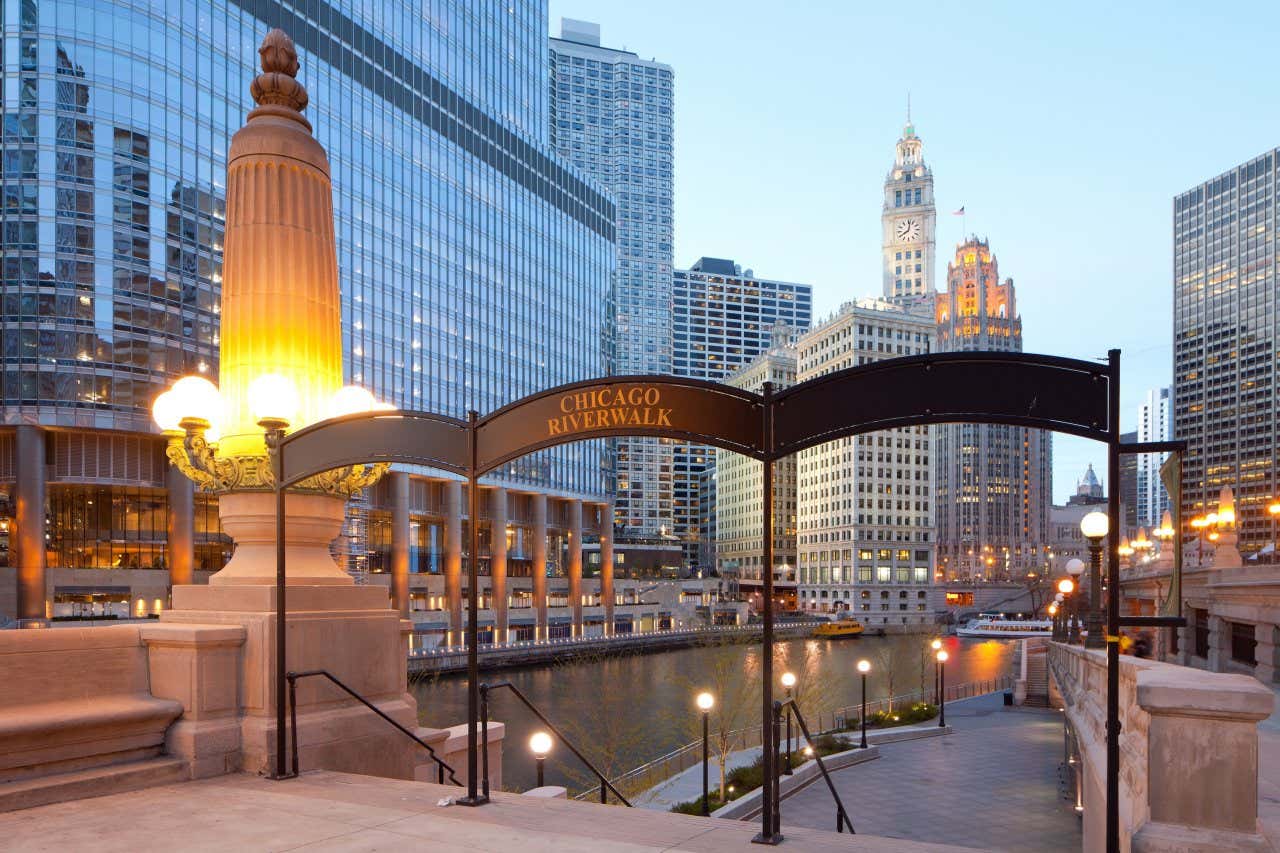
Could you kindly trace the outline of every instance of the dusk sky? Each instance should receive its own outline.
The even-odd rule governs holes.
[[[1147,388],[1171,383],[1171,202],[1174,195],[1280,144],[1275,67],[1280,5],[1274,2],[1113,4],[773,2],[734,0],[550,0],[550,31],[558,36],[561,16],[593,21],[602,26],[602,43],[671,64],[675,73],[675,264],[684,268],[703,255],[731,258],[761,276],[813,284],[816,315],[823,318],[851,297],[880,295],[881,188],[905,119],[908,91],[915,125],[935,177],[938,215],[938,289],[963,227],[952,211],[965,206],[969,231],[990,240],[1002,277],[1014,278],[1027,351],[1103,359],[1109,347],[1122,348],[1123,426],[1130,429]],[[1105,450],[1087,440],[1054,437],[1055,502],[1063,502],[1088,462],[1105,475]]]

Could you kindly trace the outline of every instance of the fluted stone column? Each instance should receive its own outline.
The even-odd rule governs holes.
[[[612,636],[615,630],[614,613],[615,602],[614,583],[613,508],[612,503],[603,505],[600,526],[601,575],[600,580],[601,597],[603,602],[605,623],[604,632],[606,636]]]
[[[568,559],[569,596],[572,612],[572,635],[576,637],[583,634],[582,613],[582,500],[574,499],[569,502],[568,540],[569,538]]]
[[[37,626],[45,622],[47,614],[45,527],[46,479],[46,433],[41,427],[21,423],[16,429],[15,466],[16,480],[14,494],[16,532],[12,533],[17,580],[17,617],[21,625],[29,622]]]
[[[490,576],[492,603],[495,619],[494,643],[504,643],[508,641],[509,616],[507,594],[507,548],[506,527],[508,515],[508,494],[505,488],[498,487],[491,490],[490,513],[491,536],[490,557]]]
[[[461,570],[463,537],[462,528],[462,482],[452,480],[445,483],[445,556],[444,565],[446,609],[447,607],[450,639],[454,645],[462,645],[462,632]]]
[[[171,464],[166,473],[166,484],[168,499],[167,551],[171,585],[188,585],[194,583],[194,483]]]
[[[392,513],[392,591],[393,607],[399,611],[402,617],[409,618],[410,526],[410,478],[408,472],[395,471],[391,473]]]
[[[547,549],[546,545],[547,525],[547,495],[535,493],[532,497],[532,585],[533,603],[535,610],[535,640],[547,640]]]

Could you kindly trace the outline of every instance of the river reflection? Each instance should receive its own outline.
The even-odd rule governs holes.
[[[612,777],[700,737],[699,721],[693,703],[695,693],[704,689],[720,694],[712,723],[735,729],[759,724],[761,709],[759,686],[760,652],[759,645],[710,646],[642,655],[597,658],[482,674],[482,680],[512,682]],[[795,671],[802,710],[811,718],[860,701],[856,661],[866,657],[873,665],[868,680],[868,699],[921,690],[933,691],[934,665],[927,637],[914,635],[834,640],[792,639],[775,644],[775,677],[788,670]],[[534,717],[506,692],[494,695],[490,718],[507,724],[504,754],[504,788],[521,791],[533,785],[534,767],[527,748],[529,736],[540,727]],[[949,685],[994,679],[1010,674],[1016,641],[948,638],[943,641],[950,655],[945,674]],[[425,726],[445,726],[466,722],[466,681],[464,675],[424,679],[412,685]],[[581,790],[591,784],[567,750],[557,744],[547,765],[547,782]]]

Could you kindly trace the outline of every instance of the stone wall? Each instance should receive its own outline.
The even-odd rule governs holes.
[[[1119,686],[1120,732],[1120,829],[1122,849],[1140,851],[1207,850],[1270,850],[1257,827],[1258,750],[1256,724],[1271,713],[1274,695],[1248,676],[1211,673],[1125,655],[1120,658]],[[1105,849],[1106,781],[1106,653],[1053,642],[1050,648],[1050,668],[1055,698],[1059,697],[1079,748],[1085,850]]]

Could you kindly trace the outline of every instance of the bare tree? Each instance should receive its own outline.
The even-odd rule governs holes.
[[[731,639],[716,636],[706,641],[707,650],[702,661],[706,671],[699,679],[683,678],[690,696],[703,691],[710,692],[716,701],[709,717],[710,752],[718,767],[720,801],[724,802],[726,791],[727,764],[732,753],[743,748],[743,730],[759,722],[760,696],[760,666],[751,665],[753,650],[745,650]],[[680,713],[692,740],[701,739],[701,716]]]
[[[634,715],[630,696],[626,691],[602,689],[592,695],[591,712],[556,721],[566,735],[625,796],[635,793],[634,784],[616,782],[617,778],[630,769],[643,750],[652,721]],[[617,670],[626,655],[609,654],[600,650],[592,650],[567,661],[558,663],[556,668],[584,666],[601,673],[602,683],[607,684],[612,670]],[[564,750],[554,760],[561,772],[584,790],[596,787],[600,780]]]

